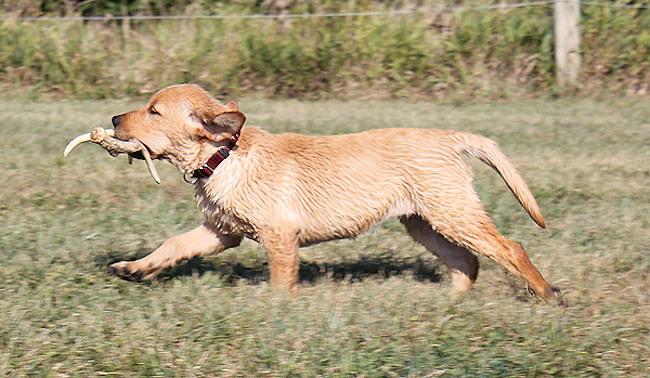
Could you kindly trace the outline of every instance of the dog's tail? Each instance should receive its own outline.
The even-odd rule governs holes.
[[[532,193],[524,180],[513,165],[508,159],[495,142],[485,137],[479,135],[468,133],[458,133],[453,137],[457,142],[458,151],[466,155],[476,157],[497,171],[520,203],[533,220],[541,227],[545,229],[545,223],[540,209]]]

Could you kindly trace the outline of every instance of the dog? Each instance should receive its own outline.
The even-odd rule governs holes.
[[[122,261],[111,265],[110,270],[119,277],[135,281],[148,280],[183,260],[216,253],[238,246],[245,236],[262,244],[268,257],[271,286],[296,293],[299,279],[299,248],[324,241],[355,237],[390,217],[398,217],[411,237],[440,258],[449,269],[453,291],[463,291],[472,288],[480,268],[475,253],[489,257],[524,282],[533,293],[545,300],[562,302],[560,289],[548,283],[532,263],[521,245],[502,236],[486,213],[472,184],[472,172],[461,157],[467,155],[480,159],[499,173],[531,218],[541,227],[546,227],[541,211],[528,186],[515,168],[492,140],[472,133],[424,129],[395,128],[366,131],[354,134],[326,136],[308,136],[292,133],[272,134],[257,127],[244,126],[246,118],[234,101],[223,104],[197,85],[181,84],[165,88],[154,95],[144,107],[112,118],[115,135],[120,140],[137,139],[147,148],[152,158],[166,160],[184,172],[185,178],[195,186],[195,194],[206,221],[191,231],[171,238],[150,254],[136,261]]]

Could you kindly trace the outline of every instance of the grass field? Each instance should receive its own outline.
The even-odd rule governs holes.
[[[433,104],[422,102],[301,102],[285,100],[238,99],[250,122],[275,132],[296,131],[314,134],[342,133],[389,126],[445,128],[477,132],[497,140],[528,182],[548,220],[549,232],[536,228],[495,172],[473,161],[478,192],[504,236],[522,242],[545,277],[562,288],[572,307],[560,309],[530,297],[522,284],[491,261],[481,257],[481,269],[475,290],[459,296],[450,295],[450,277],[438,261],[407,237],[397,222],[389,221],[355,240],[327,243],[304,249],[301,255],[302,288],[296,299],[269,290],[265,253],[252,241],[220,255],[182,264],[153,282],[139,284],[119,280],[105,272],[110,262],[144,256],[171,236],[194,227],[203,220],[192,199],[192,189],[170,165],[156,163],[164,183],[158,187],[140,161],[129,167],[124,156],[114,160],[97,146],[84,144],[63,160],[62,149],[71,138],[98,125],[108,126],[111,116],[141,105],[128,101],[42,102],[0,101],[0,178],[0,376],[413,376],[647,376],[650,372],[650,266],[650,100],[575,100],[477,104]]]

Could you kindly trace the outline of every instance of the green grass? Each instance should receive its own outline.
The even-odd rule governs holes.
[[[129,167],[124,157],[113,159],[95,145],[82,145],[64,161],[61,150],[71,138],[98,125],[108,125],[111,116],[142,105],[125,101],[45,102],[0,101],[0,178],[0,376],[339,376],[646,376],[650,368],[650,305],[648,276],[650,257],[650,101],[610,100],[527,101],[504,103],[442,105],[423,102],[305,102],[238,98],[250,124],[262,125],[273,132],[294,131],[316,134],[340,133],[390,126],[434,127],[473,131],[495,139],[527,180],[540,203],[550,231],[538,230],[494,172],[474,161],[477,190],[500,230],[509,238],[522,242],[545,277],[562,288],[572,307],[562,310],[530,297],[521,283],[491,261],[481,258],[481,271],[474,291],[452,297],[446,268],[407,237],[399,224],[391,220],[355,240],[331,242],[304,249],[301,253],[302,288],[296,299],[269,290],[265,253],[252,241],[220,255],[184,263],[150,283],[129,283],[109,275],[105,269],[110,262],[144,256],[171,236],[194,227],[203,219],[192,200],[192,190],[172,167],[157,163],[164,184],[157,186],[140,161]]]

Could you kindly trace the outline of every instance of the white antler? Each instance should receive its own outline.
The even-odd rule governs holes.
[[[82,143],[89,142],[93,142],[98,144],[108,151],[110,155],[115,157],[121,153],[131,154],[140,152],[144,158],[148,169],[153,179],[159,184],[161,181],[152,160],[148,150],[138,139],[133,139],[126,141],[114,138],[115,134],[114,130],[97,127],[90,132],[80,135],[72,140],[65,148],[63,153],[65,158],[77,146]]]
[[[63,155],[67,157],[72,150],[82,143],[92,141],[98,143],[98,141],[94,140],[91,136],[92,132],[93,133],[98,136],[99,130],[102,130],[104,134],[114,138],[114,130],[110,129],[107,130],[99,127],[95,128],[91,133],[86,133],[78,136],[68,143],[69,144],[65,147]]]

